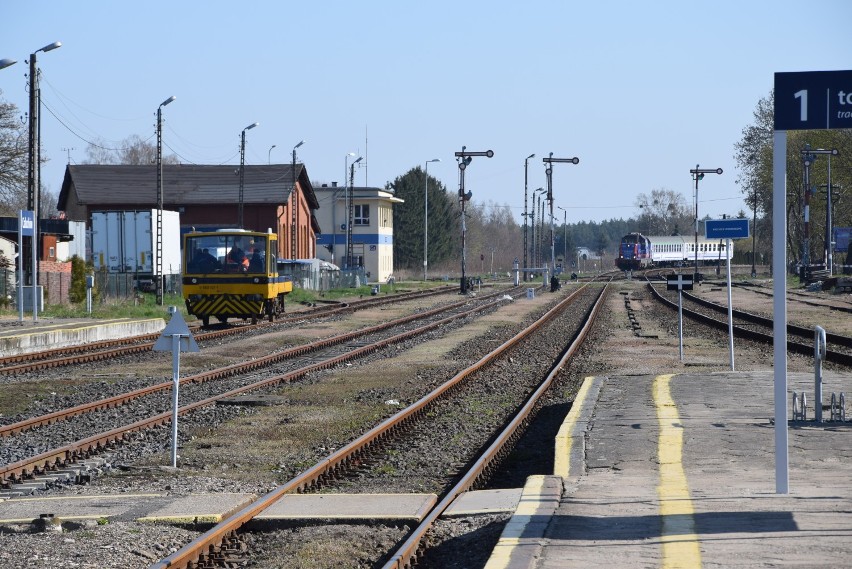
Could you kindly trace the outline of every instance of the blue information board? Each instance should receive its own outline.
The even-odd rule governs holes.
[[[709,220],[705,221],[705,234],[708,239],[723,239],[727,238],[734,239],[745,238],[749,237],[749,219],[725,219],[723,220]]]

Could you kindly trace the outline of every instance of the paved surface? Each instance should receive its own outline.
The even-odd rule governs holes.
[[[566,473],[561,499],[551,515],[540,509],[538,515],[523,514],[520,505],[513,521],[530,520],[524,531],[508,525],[489,562],[488,569],[506,568],[639,567],[725,568],[780,567],[852,567],[852,423],[789,423],[789,494],[776,494],[772,373],[727,373],[595,378],[600,387],[593,413],[565,420],[585,434],[556,450],[577,457],[576,446],[585,444],[585,459],[580,469],[573,460]],[[826,374],[825,391],[852,391],[852,377]],[[813,376],[793,374],[789,377],[788,390],[806,391],[812,401]],[[584,405],[587,409],[597,390],[588,389]],[[551,497],[543,491],[537,503],[545,507]]]
[[[55,318],[42,319],[33,323],[31,313],[21,324],[16,320],[5,319],[0,324],[0,355],[13,355],[98,341],[159,332],[165,328],[165,320],[161,318],[139,319],[61,319]]]
[[[102,518],[130,521],[177,523],[181,524],[198,522],[215,523],[257,499],[253,494],[212,493],[186,496],[178,496],[159,494],[132,494],[32,497],[11,499],[0,501],[0,524],[29,523],[44,515],[51,515],[61,520],[98,519]],[[433,494],[288,494],[257,517],[264,520],[331,519],[356,521],[361,520],[410,520],[419,523],[437,502],[437,496]],[[444,514],[449,517],[500,512],[512,512],[518,507],[522,494],[520,489],[468,491],[454,501]]]

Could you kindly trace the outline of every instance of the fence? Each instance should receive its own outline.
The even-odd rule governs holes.
[[[140,281],[135,273],[109,273],[99,270],[95,275],[95,285],[102,300],[109,299],[132,298],[136,296],[137,292],[152,292],[156,290],[155,285],[149,280]],[[169,294],[181,294],[181,277],[178,273],[174,275],[164,275],[164,293]]]

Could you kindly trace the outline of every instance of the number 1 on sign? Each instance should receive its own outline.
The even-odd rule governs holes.
[[[795,93],[794,92],[794,97],[801,100],[800,115],[800,120],[803,122],[807,122],[807,97],[808,93],[807,90],[801,90]]]

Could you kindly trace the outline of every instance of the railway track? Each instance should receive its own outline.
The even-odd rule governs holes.
[[[0,467],[0,482],[7,487],[35,476],[62,468],[119,444],[134,433],[169,423],[172,382],[164,382],[156,385],[21,421],[0,428],[0,435],[7,436],[2,452],[6,458],[4,466]],[[492,308],[502,302],[503,290],[473,299],[467,298],[442,307],[360,330],[335,336],[252,360],[209,371],[182,379],[182,401],[191,400],[180,408],[181,415],[213,404],[223,399],[298,379],[310,373],[328,368],[447,325],[452,322]],[[110,424],[111,428],[82,439],[63,440],[80,430],[66,427],[64,423],[85,417],[92,425]],[[113,410],[136,400],[144,401],[136,413],[117,413]],[[15,454],[32,453],[33,448],[42,450],[33,456],[15,459]],[[27,438],[20,434],[38,428]]]
[[[104,361],[133,354],[150,352],[161,334],[155,333],[126,338],[96,342],[4,357],[0,358],[0,375],[18,374],[91,362]],[[262,322],[221,327],[213,330],[196,327],[192,329],[196,341],[204,342],[271,328],[291,325],[298,322],[325,318],[392,303],[431,297],[449,293],[456,288],[450,286],[397,294],[372,297],[349,302],[323,302],[304,310],[273,322]]]
[[[732,310],[735,319],[733,328],[735,336],[773,344],[773,319],[739,310]],[[728,323],[727,319],[728,307],[684,292],[682,297],[698,309],[683,308],[684,315],[721,330],[728,331]],[[852,368],[852,338],[838,334],[827,332],[826,337],[830,349],[826,351],[825,361]],[[788,351],[806,355],[814,355],[814,329],[787,323],[788,342]],[[677,311],[676,293],[661,293],[653,283],[649,282],[648,286],[654,297]]]
[[[206,532],[177,552],[150,567],[155,568],[205,567],[214,562],[245,563],[246,542],[252,540],[240,533],[250,530],[251,521],[287,493],[307,492],[339,484],[353,471],[363,472],[364,465],[373,464],[372,472],[383,472],[383,457],[397,457],[413,444],[404,434],[416,430],[422,433],[437,430],[431,436],[449,438],[442,430],[433,429],[429,420],[443,414],[439,409],[444,400],[448,409],[466,408],[474,404],[458,394],[468,392],[475,402],[490,410],[500,405],[480,401],[483,393],[494,392],[495,402],[506,394],[483,382],[496,375],[507,375],[511,384],[520,383],[523,378],[517,376],[515,360],[535,350],[528,344],[536,339],[559,347],[540,368],[528,373],[536,379],[526,384],[522,400],[505,402],[504,406],[511,411],[494,419],[498,426],[483,434],[479,455],[443,459],[442,453],[430,450],[429,461],[441,461],[434,469],[440,471],[452,471],[451,482],[442,481],[441,499],[424,519],[424,523],[412,531],[396,551],[376,553],[390,567],[407,567],[421,553],[423,538],[455,497],[469,489],[482,485],[516,441],[559,371],[581,343],[603,301],[608,288],[584,285],[532,324],[438,387],[328,456]],[[545,328],[560,316],[569,313],[585,323],[567,337],[563,332],[556,333]],[[374,483],[384,487],[392,483],[386,478]],[[460,471],[455,467],[459,462],[472,465]],[[267,539],[261,549],[266,551],[272,546]],[[360,481],[355,492],[365,491]]]

